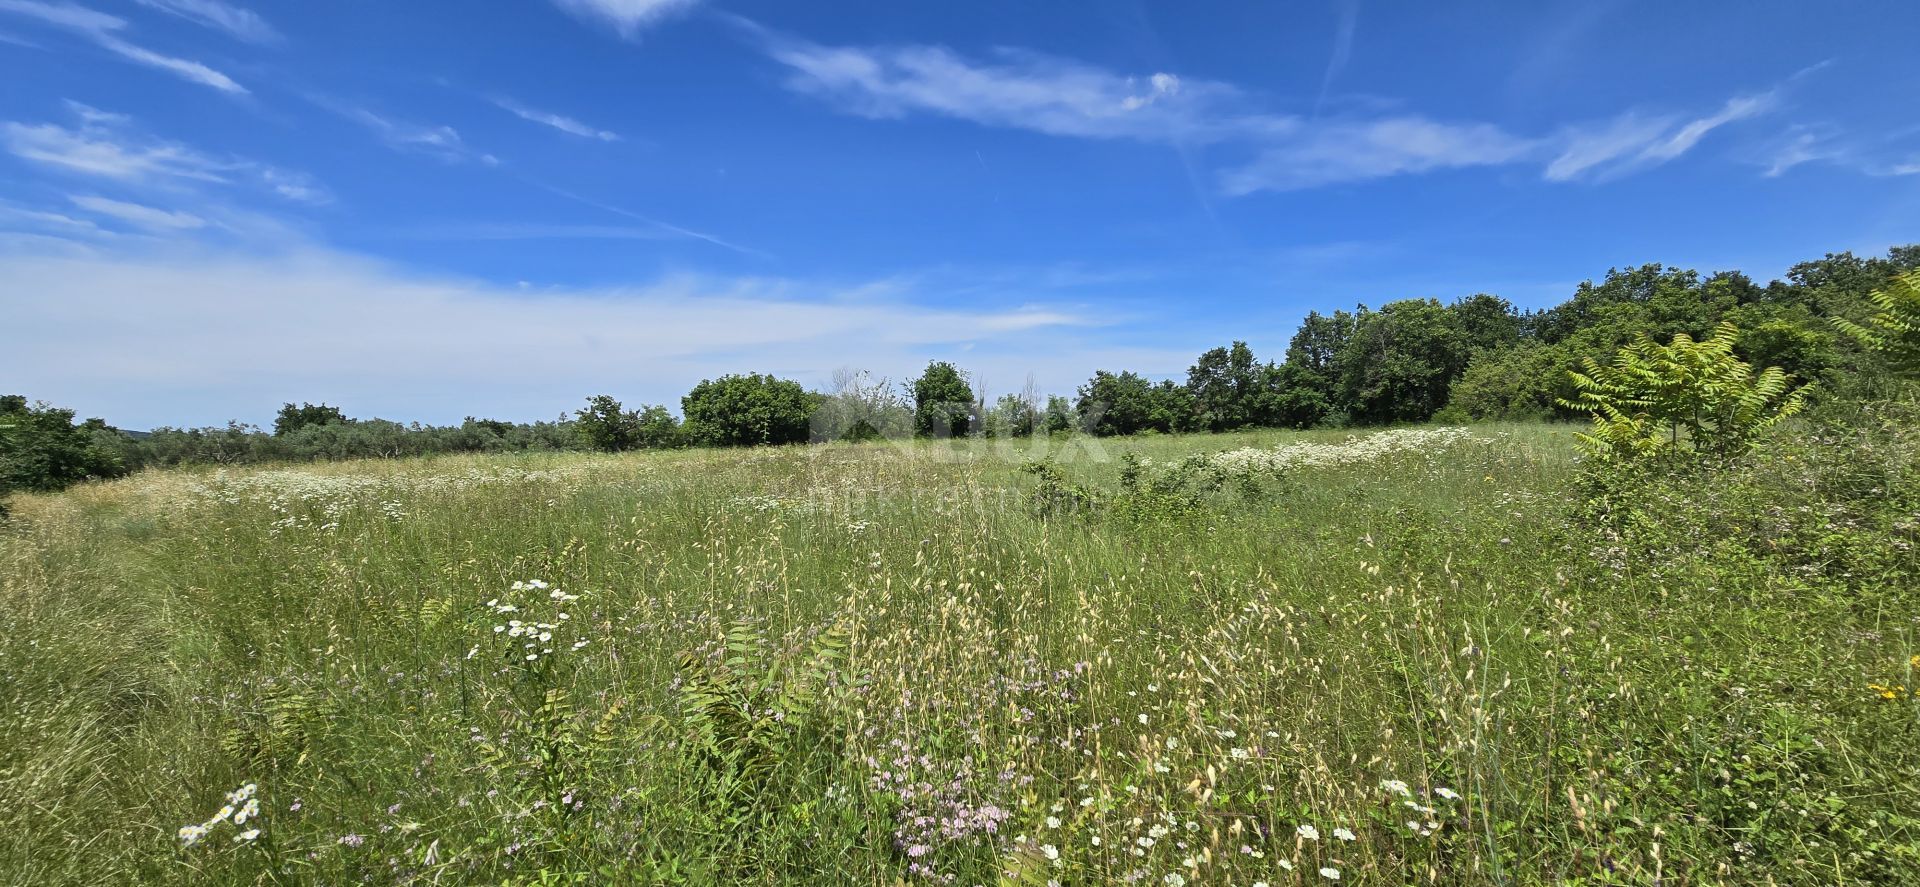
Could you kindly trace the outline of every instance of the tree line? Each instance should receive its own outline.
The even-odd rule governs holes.
[[[1793,266],[1782,279],[1762,285],[1736,271],[1708,274],[1657,264],[1610,270],[1601,281],[1584,281],[1567,301],[1546,310],[1520,311],[1499,296],[1478,293],[1446,303],[1427,297],[1306,315],[1279,360],[1261,360],[1240,340],[1201,353],[1182,379],[1153,379],[1136,371],[1100,369],[1071,396],[1042,395],[1032,385],[994,397],[957,365],[937,360],[902,386],[858,371],[842,371],[821,391],[770,375],[749,373],[704,380],[681,399],[678,415],[663,404],[629,408],[608,394],[589,397],[584,407],[550,421],[523,423],[470,417],[454,427],[351,418],[330,404],[286,404],[268,430],[248,425],[128,432],[16,394],[0,398],[0,491],[56,489],[80,479],[116,476],[141,467],[572,449],[615,451],[652,448],[773,445],[830,440],[1023,436],[1082,432],[1103,435],[1385,425],[1431,421],[1584,419],[1574,378],[1587,361],[1606,361],[1635,341],[1728,337],[1739,359],[1814,384],[1810,392],[1856,393],[1880,380],[1876,355],[1845,331],[1901,273],[1920,268],[1920,244],[1865,258],[1842,252]]]

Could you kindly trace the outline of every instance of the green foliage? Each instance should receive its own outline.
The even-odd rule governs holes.
[[[799,383],[762,374],[725,375],[716,380],[704,380],[683,398],[684,431],[688,440],[708,446],[748,446],[799,443],[808,440],[810,417],[814,404]]]
[[[634,449],[639,445],[639,411],[627,411],[619,401],[608,395],[590,396],[586,407],[577,411],[574,427],[584,445],[588,448],[607,452],[616,452]]]
[[[909,384],[914,404],[914,431],[920,437],[955,438],[968,436],[976,423],[974,393],[965,375],[950,362],[932,361],[921,375]]]
[[[1156,385],[1140,375],[1130,372],[1112,373],[1098,370],[1092,379],[1079,389],[1075,408],[1080,428],[1089,433],[1102,436],[1134,434],[1144,432],[1167,433],[1188,430],[1194,415],[1194,404],[1189,389],[1167,380]]]
[[[1746,453],[1757,436],[1798,412],[1805,406],[1805,390],[1776,366],[1754,373],[1751,366],[1733,355],[1739,331],[1730,324],[1722,324],[1709,339],[1698,341],[1681,332],[1666,346],[1645,337],[1621,351],[1611,364],[1603,365],[1590,358],[1584,361],[1585,371],[1569,374],[1578,395],[1562,405],[1592,413],[1591,429],[1579,437],[1593,455],[1605,461],[1639,462],[1663,456],[1678,456],[1691,452],[1724,461]]]
[[[286,436],[306,428],[331,424],[342,424],[350,421],[339,408],[322,403],[317,405],[303,402],[299,406],[288,402],[279,410],[273,425],[274,436]]]
[[[120,477],[128,471],[121,455],[124,436],[97,418],[75,424],[74,412],[42,402],[30,404],[23,395],[0,396],[0,499],[12,491],[54,491],[87,479]]]
[[[1483,350],[1474,356],[1459,379],[1451,386],[1448,405],[1435,419],[1445,421],[1540,421],[1561,416],[1559,402],[1574,396],[1575,392],[1568,380],[1568,372],[1573,366],[1569,348],[1529,341],[1511,348]]]
[[[1862,324],[1843,316],[1835,318],[1835,324],[1858,341],[1866,348],[1883,356],[1898,370],[1905,373],[1920,373],[1920,271],[1909,271],[1894,278],[1888,285],[1869,294],[1866,299],[1873,311]]]
[[[1469,340],[1452,312],[1434,299],[1396,301],[1373,313],[1363,309],[1356,317],[1355,329],[1336,359],[1340,395],[1352,420],[1369,425],[1425,421],[1446,404],[1451,383],[1465,368],[1472,354]]]

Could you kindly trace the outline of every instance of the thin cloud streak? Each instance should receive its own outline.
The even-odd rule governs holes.
[[[263,18],[250,10],[217,0],[136,0],[140,5],[165,12],[222,32],[242,41],[259,44],[270,44],[282,41],[282,35]]]
[[[127,25],[126,19],[69,3],[56,5],[35,0],[0,0],[0,13],[10,13],[38,20],[46,24],[75,32],[89,39],[97,45],[132,62],[168,72],[186,80],[208,86],[229,94],[244,95],[249,91],[226,75],[200,62],[164,55],[131,43],[117,36]]]
[[[1346,115],[1323,119],[1260,111],[1247,94],[1231,84],[1159,72],[1129,76],[1073,60],[1005,48],[979,60],[937,45],[829,46],[782,34],[745,19],[729,17],[769,58],[790,69],[785,86],[847,114],[893,120],[921,113],[1063,137],[1131,140],[1172,146],[1190,158],[1193,148],[1215,146],[1248,150],[1253,158],[1218,172],[1217,187],[1227,197],[1296,190],[1440,171],[1538,163],[1549,182],[1610,178],[1658,166],[1690,152],[1713,131],[1778,109],[1778,90],[1731,98],[1716,112],[1691,119],[1628,113],[1602,123],[1570,127],[1550,136],[1519,135],[1489,122],[1436,120],[1419,114]],[[1358,5],[1346,3],[1325,81],[1330,84],[1349,58]]]
[[[571,135],[611,142],[620,140],[620,136],[614,132],[596,128],[568,116],[537,110],[505,97],[495,97],[490,100],[497,106],[527,121],[541,124]]]

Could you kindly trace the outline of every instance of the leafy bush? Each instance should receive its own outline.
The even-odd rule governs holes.
[[[73,410],[57,408],[43,402],[30,404],[23,395],[0,396],[0,498],[13,490],[53,491],[86,479],[119,477],[128,471],[119,451],[124,436],[97,418],[75,424]]]
[[[767,374],[726,375],[716,380],[704,380],[682,399],[685,434],[690,441],[712,446],[747,446],[798,443],[807,441],[813,404],[806,391],[797,383]]]
[[[1910,373],[1920,371],[1920,271],[1910,271],[1897,277],[1886,287],[1870,294],[1867,299],[1875,311],[1863,325],[1843,317],[1835,320],[1836,325],[1854,337],[1869,349],[1884,355],[1901,371]]]
[[[1579,436],[1591,454],[1604,461],[1636,462],[1689,452],[1725,460],[1745,454],[1757,436],[1804,408],[1805,388],[1793,386],[1791,377],[1774,366],[1757,373],[1732,353],[1740,332],[1730,324],[1722,324],[1711,338],[1697,341],[1682,332],[1664,347],[1646,336],[1619,352],[1612,365],[1602,365],[1590,358],[1584,361],[1585,371],[1570,374],[1577,396],[1561,405],[1592,413],[1591,430]]]

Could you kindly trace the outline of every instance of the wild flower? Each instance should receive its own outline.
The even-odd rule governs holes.
[[[1447,800],[1457,800],[1461,797],[1457,792],[1445,787],[1439,787],[1434,790],[1435,794]]]
[[[1333,836],[1342,841],[1347,842],[1355,841],[1357,837],[1354,832],[1344,827],[1339,827],[1332,830]]]
[[[1381,782],[1382,788],[1391,793],[1400,795],[1404,797],[1411,797],[1412,793],[1407,782],[1397,779],[1386,779]]]
[[[1302,824],[1295,829],[1298,836],[1306,840],[1313,841],[1319,840],[1320,836],[1318,829],[1314,826],[1309,824]]]
[[[193,846],[209,835],[214,829],[224,823],[230,823],[237,828],[250,820],[261,819],[261,806],[257,796],[258,786],[250,782],[225,794],[226,803],[203,823],[184,825],[175,834],[183,846]],[[237,843],[252,842],[261,832],[257,827],[239,832],[235,839]]]
[[[493,615],[524,614],[526,618],[507,619],[492,626],[491,633],[508,641],[506,654],[509,659],[531,664],[554,654],[555,639],[568,629],[572,615],[563,608],[578,600],[579,596],[554,588],[541,579],[515,581],[509,586],[512,592],[524,595],[525,606],[496,598],[488,600],[485,605]],[[582,638],[570,644],[570,651],[577,652],[589,644],[590,640]],[[544,599],[537,595],[545,591]]]
[[[1318,872],[1324,879],[1339,881],[1342,875],[1339,869],[1332,867],[1321,867]]]

